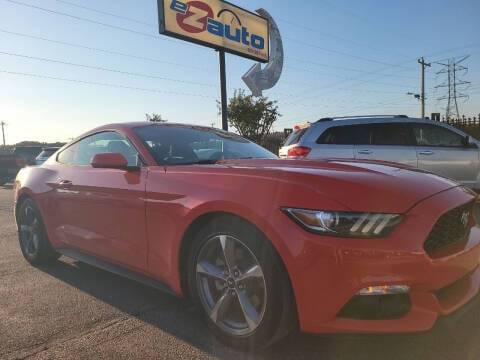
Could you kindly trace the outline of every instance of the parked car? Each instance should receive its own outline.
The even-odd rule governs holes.
[[[35,158],[40,151],[41,151],[41,147],[25,147],[17,147],[10,153],[0,154],[0,186],[2,186],[10,181],[14,179],[20,169],[25,166],[30,165],[35,165]]]
[[[46,147],[48,148],[43,148],[41,153],[35,158],[36,165],[40,165],[42,164],[56,152],[61,148],[58,147]]]
[[[324,118],[312,124],[301,126],[291,134],[279,152],[281,158],[327,159],[334,158],[369,160],[381,160],[399,163],[425,170],[450,178],[473,189],[480,190],[480,142],[458,129],[441,122],[411,118],[402,115],[390,116],[363,116],[339,118]]]
[[[453,181],[415,169],[385,163],[357,160],[306,161],[302,160],[281,160],[266,150],[234,134],[211,128],[170,123],[156,124],[143,122],[104,126],[88,132],[62,149],[41,166],[22,168],[15,182],[15,213],[21,250],[27,261],[35,265],[53,261],[64,255],[131,278],[189,299],[198,306],[213,333],[232,346],[249,349],[273,344],[298,326],[301,331],[312,333],[382,333],[426,331],[440,318],[460,309],[478,294],[480,285],[480,229],[476,220],[475,193]]]
[[[24,159],[27,165],[36,165],[36,157],[42,152],[43,148],[44,147],[38,146],[17,146],[19,147],[15,147],[14,152],[15,155]]]

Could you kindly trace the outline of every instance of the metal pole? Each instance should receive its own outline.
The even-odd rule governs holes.
[[[3,139],[3,144],[4,148],[6,146],[5,135],[4,127],[5,123],[3,122],[1,122],[2,133]]]
[[[219,50],[220,72],[221,94],[221,102],[222,124],[222,129],[228,132],[228,125],[227,102],[227,92],[226,77],[225,54],[224,50]]]
[[[425,117],[425,68],[426,66],[430,67],[432,65],[430,64],[425,62],[423,57],[420,59],[418,59],[418,62],[421,66],[421,92],[420,96],[421,104],[421,118],[424,119]]]

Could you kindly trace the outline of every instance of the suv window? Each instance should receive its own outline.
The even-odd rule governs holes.
[[[301,139],[305,134],[309,127],[305,127],[305,128],[300,129],[293,132],[290,135],[286,140],[284,144],[284,146],[287,146],[299,143]]]
[[[337,126],[327,129],[320,137],[317,142],[320,144],[337,144],[350,145],[354,144],[363,145],[412,145],[413,143],[409,127],[407,124],[391,123],[381,123],[377,124],[365,124]]]
[[[439,126],[427,124],[415,124],[413,127],[414,134],[418,146],[427,146],[450,147],[464,147],[465,138],[458,134],[445,128]]]
[[[371,145],[391,145],[404,146],[413,145],[413,142],[411,136],[410,128],[407,124],[391,123],[380,123],[371,125]]]
[[[82,166],[90,165],[91,159],[96,155],[102,153],[119,153],[125,156],[129,166],[133,166],[137,165],[138,159],[138,153],[128,140],[115,132],[103,132],[89,136],[75,143],[60,153],[57,158],[57,161],[64,164]]]
[[[349,145],[354,144],[355,132],[356,126],[346,125],[348,126],[340,126],[332,127],[326,130],[320,137],[317,141],[318,144],[328,144],[345,145]]]

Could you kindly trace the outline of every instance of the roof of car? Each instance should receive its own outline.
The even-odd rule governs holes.
[[[160,126],[183,127],[190,127],[223,131],[219,129],[206,126],[195,124],[182,123],[168,122],[156,122],[138,121],[140,122],[135,122],[115,123],[104,125],[92,130],[92,131],[96,131],[110,129],[127,129],[125,128],[131,129],[140,127],[153,126]]]

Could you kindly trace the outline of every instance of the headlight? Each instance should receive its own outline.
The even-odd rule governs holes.
[[[312,210],[285,208],[284,211],[294,220],[307,230],[315,233],[333,236],[348,237],[371,238],[378,238],[387,236],[402,219],[402,215],[394,214],[370,213],[344,212]]]

